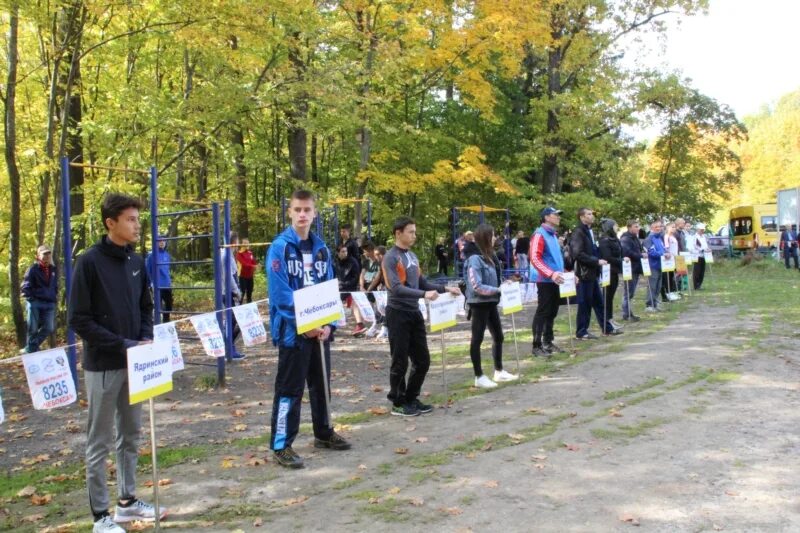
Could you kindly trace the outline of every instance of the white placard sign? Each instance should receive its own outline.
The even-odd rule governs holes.
[[[338,280],[334,279],[297,290],[293,294],[295,315],[297,326],[297,333],[301,334],[340,320],[344,314],[339,291]]]
[[[74,403],[77,398],[74,380],[70,368],[66,353],[63,347],[51,350],[43,351],[23,355],[22,359],[34,408],[38,410],[54,408]]]
[[[577,295],[576,284],[576,279],[574,273],[570,272],[566,272],[561,274],[565,282],[559,285],[559,289],[560,297],[568,297]]]
[[[691,255],[692,264],[694,264],[698,263],[700,254],[696,252],[692,252]]]
[[[430,324],[432,332],[441,330],[456,325],[457,305],[457,298],[447,292],[439,295],[437,299],[429,302],[430,308]]]
[[[674,256],[670,256],[668,259],[666,256],[661,256],[661,268],[662,272],[670,272],[675,271],[676,265]]]
[[[684,251],[683,252],[679,252],[679,255],[685,257],[686,263],[687,267],[695,262],[696,262],[696,258],[692,252]]]
[[[633,279],[632,270],[632,264],[629,260],[627,261],[623,260],[622,265],[622,277],[623,281],[629,281]]]
[[[536,283],[523,283],[522,286],[522,300],[523,304],[533,303],[538,300],[538,291]]]
[[[260,314],[256,303],[249,303],[247,304],[233,307],[232,310],[240,329],[244,345],[248,347],[267,342],[267,333],[265,328],[263,319]]]
[[[127,350],[127,362],[129,397],[130,404],[138,403],[172,390],[173,386],[172,377],[171,344],[167,342],[155,342],[146,344],[140,344]]]
[[[422,314],[423,318],[423,320],[427,320],[428,318],[427,306],[424,298],[420,298],[418,301],[418,305],[419,309]]]
[[[185,368],[178,336],[174,322],[169,322],[160,324],[154,326],[154,342],[166,342],[171,344],[171,354],[172,368],[173,372],[179,371]]]
[[[387,291],[374,291],[373,294],[376,301],[376,305],[377,309],[380,314],[385,314],[386,307],[388,299],[387,298]]]
[[[5,415],[3,406],[2,401],[2,397],[0,394],[0,424],[2,424],[5,420]]]
[[[215,312],[212,312],[201,315],[193,316],[190,320],[200,338],[204,349],[209,356],[216,357],[221,357],[225,356],[225,343]]]
[[[711,251],[705,251],[703,255],[704,255],[704,259],[706,263],[714,263],[714,259],[713,254]]]
[[[367,294],[363,292],[352,292],[351,297],[361,313],[363,319],[370,322],[374,322],[376,320],[374,311],[371,304],[368,299]]]
[[[601,284],[600,282],[601,287],[609,287],[610,283],[611,268],[609,264],[603,264],[601,272]]]
[[[466,317],[467,313],[466,306],[465,307],[466,300],[464,294],[460,294],[456,296],[457,316]]]
[[[521,311],[523,308],[523,303],[521,290],[519,282],[512,282],[510,283],[501,283],[500,288],[501,296],[500,301],[500,305],[503,311],[503,315],[507,315],[513,313]]]
[[[649,261],[649,259],[645,257],[641,259],[642,268],[643,272],[643,277],[647,277],[651,276],[651,271]]]

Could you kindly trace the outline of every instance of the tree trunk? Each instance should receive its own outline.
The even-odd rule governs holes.
[[[290,167],[290,174],[292,178],[303,181],[307,181],[307,133],[305,126],[309,108],[308,101],[308,95],[304,89],[300,89],[294,99],[293,103],[287,113],[287,137]],[[291,37],[291,44],[288,51],[288,57],[298,82],[302,86],[305,80],[307,66],[299,46],[300,32],[294,32]]]
[[[245,146],[244,143],[244,134],[241,127],[237,126],[233,128],[231,140],[235,150],[234,162],[235,170],[235,200],[233,208],[234,222],[234,226],[240,237],[245,237],[249,236],[249,225],[247,205],[247,171],[244,161]]]
[[[20,284],[19,264],[20,256],[20,237],[21,181],[16,159],[16,124],[15,105],[17,77],[18,53],[18,19],[19,7],[17,2],[12,2],[10,8],[7,60],[8,64],[4,120],[5,148],[5,156],[10,188],[10,234],[9,239],[10,245],[9,266],[10,298],[17,343],[19,347],[24,346],[26,338],[25,321],[23,315],[19,290]]]
[[[562,52],[560,48],[555,48],[548,53],[548,63],[547,76],[548,86],[547,91],[550,107],[547,114],[547,130],[544,141],[545,154],[542,175],[542,192],[546,195],[560,192],[561,188],[560,155],[561,146],[558,137],[560,133],[560,127],[557,108],[553,102],[555,97],[559,96],[562,92],[561,78]]]
[[[311,150],[310,154],[311,166],[311,181],[315,183],[319,183],[318,162],[318,138],[317,134],[312,134],[311,141]]]

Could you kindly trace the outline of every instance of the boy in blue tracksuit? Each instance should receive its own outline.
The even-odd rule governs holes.
[[[650,224],[650,233],[643,243],[643,246],[647,253],[651,272],[649,279],[649,292],[646,304],[646,310],[649,312],[654,312],[658,310],[658,299],[660,295],[662,282],[661,257],[669,258],[670,256],[664,245],[663,231],[664,227],[662,220],[657,220]]]
[[[156,252],[157,256],[157,273],[153,269],[153,251],[149,252],[146,257],[145,262],[146,268],[151,280],[157,280],[162,308],[162,322],[166,323],[170,321],[170,314],[173,304],[173,295],[171,285],[170,265],[172,259],[169,253],[166,249],[166,241],[159,239]],[[167,235],[161,235],[161,237],[167,237]]]
[[[290,199],[288,215],[292,225],[273,240],[266,263],[269,291],[271,336],[279,351],[271,425],[271,448],[277,463],[290,468],[303,468],[303,460],[292,450],[292,444],[299,430],[301,402],[305,384],[308,383],[315,447],[346,451],[351,445],[333,430],[327,415],[324,379],[330,381],[330,375],[323,376],[319,340],[323,341],[326,367],[330,372],[330,339],[335,327],[333,323],[300,335],[296,333],[293,291],[334,278],[330,251],[322,240],[309,230],[316,215],[314,197],[310,191],[295,191]]]

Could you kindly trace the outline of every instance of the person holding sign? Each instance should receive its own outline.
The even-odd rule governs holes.
[[[676,301],[681,298],[677,291],[676,278],[674,269],[667,271],[662,267],[662,283],[661,290],[662,302],[667,302]],[[675,223],[668,223],[666,227],[664,238],[664,248],[669,253],[664,255],[666,259],[677,256],[679,252],[678,242],[675,235],[676,229]]]
[[[141,404],[130,405],[126,350],[139,344],[153,342],[153,303],[149,286],[149,276],[142,257],[134,253],[134,246],[139,240],[141,226],[139,216],[142,205],[137,198],[115,193],[107,193],[102,203],[101,214],[107,234],[78,258],[73,276],[69,307],[69,324],[84,341],[82,365],[84,372],[88,411],[86,457],[86,476],[90,508],[94,518],[93,532],[125,533],[117,523],[137,520],[154,521],[156,511],[153,506],[136,498],[136,471],[141,420]],[[105,463],[116,435],[117,502],[114,520],[109,516],[109,498]],[[159,508],[160,517],[166,516],[166,509]]]
[[[580,340],[590,340],[598,338],[588,331],[593,310],[603,333],[607,335],[620,335],[622,331],[614,327],[604,319],[604,306],[602,294],[598,281],[602,265],[608,264],[606,260],[600,258],[599,248],[591,228],[594,221],[594,214],[592,209],[583,207],[578,210],[579,223],[575,229],[570,240],[571,252],[575,262],[575,274],[579,281],[577,289],[578,308],[576,330],[576,338]]]
[[[560,298],[558,285],[563,284],[564,260],[557,233],[562,211],[549,206],[540,211],[541,226],[533,233],[529,249],[530,272],[529,277],[536,284],[538,299],[538,305],[532,322],[533,338],[533,356],[546,357],[562,350],[553,343],[554,338],[553,325],[559,310]]]
[[[481,388],[492,388],[497,386],[497,381],[513,381],[519,377],[504,370],[502,362],[502,351],[504,336],[498,309],[500,298],[500,284],[502,280],[502,272],[500,262],[494,251],[493,245],[495,238],[493,227],[487,224],[479,224],[474,232],[475,242],[481,254],[471,256],[466,263],[466,301],[471,307],[471,331],[470,352],[475,378],[475,386]],[[493,381],[483,374],[481,364],[481,346],[487,325],[492,337],[492,351],[495,371]]]
[[[664,240],[662,232],[664,227],[662,220],[658,219],[650,223],[650,233],[644,241],[643,246],[647,253],[651,274],[648,279],[649,285],[648,297],[646,303],[646,311],[651,312],[656,312],[659,308],[658,301],[661,291],[662,281],[661,260],[662,256],[667,258],[671,257],[669,253],[664,246]]]
[[[416,222],[408,217],[398,217],[393,226],[395,244],[384,256],[382,267],[388,292],[386,312],[386,322],[388,327],[391,359],[389,400],[393,402],[392,415],[401,416],[415,416],[432,411],[432,406],[421,402],[418,398],[430,364],[430,359],[424,318],[419,308],[419,299],[436,300],[439,293],[449,292],[455,296],[461,295],[458,287],[447,287],[429,282],[421,273],[418,257],[410,250],[416,240]],[[409,359],[412,364],[406,381]]]
[[[316,215],[314,195],[309,191],[299,190],[293,193],[289,203],[288,216],[292,224],[273,240],[266,262],[269,292],[271,336],[274,344],[278,346],[278,366],[276,375],[271,425],[270,447],[277,463],[288,468],[303,468],[303,459],[291,448],[299,430],[302,398],[306,382],[308,386],[315,447],[336,450],[350,450],[351,444],[332,429],[327,407],[330,398],[324,397],[330,382],[330,340],[335,329],[335,321],[298,336],[295,314],[294,291],[333,279],[334,275],[330,251],[322,240],[309,229]],[[323,376],[322,356],[329,374]],[[320,350],[321,343],[324,347],[324,354]]]
[[[629,220],[627,224],[627,230],[620,238],[620,243],[622,250],[623,256],[630,263],[631,269],[631,279],[625,282],[623,295],[622,310],[623,320],[629,320],[633,322],[637,322],[641,319],[633,313],[631,300],[633,299],[638,283],[639,279],[643,274],[642,261],[642,245],[639,238],[640,224],[638,220]]]
[[[616,222],[612,219],[604,219],[601,223],[601,236],[599,244],[600,257],[606,261],[610,267],[610,283],[606,290],[605,298],[604,302],[605,308],[604,314],[607,320],[616,330],[621,327],[613,321],[613,308],[614,297],[619,284],[619,278],[622,271],[622,261],[629,262],[629,259],[623,257],[622,248],[620,241],[617,235],[619,228]]]
[[[691,238],[693,245],[691,249],[697,256],[697,263],[693,269],[693,286],[694,290],[702,290],[702,286],[704,279],[706,266],[705,253],[710,250],[705,234],[706,225],[700,222],[696,227],[697,233]],[[788,260],[787,267],[788,269]]]

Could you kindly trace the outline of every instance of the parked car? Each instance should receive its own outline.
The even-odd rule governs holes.
[[[712,252],[717,251],[728,251],[730,241],[729,230],[729,225],[723,225],[712,235],[708,236],[707,241]]]

